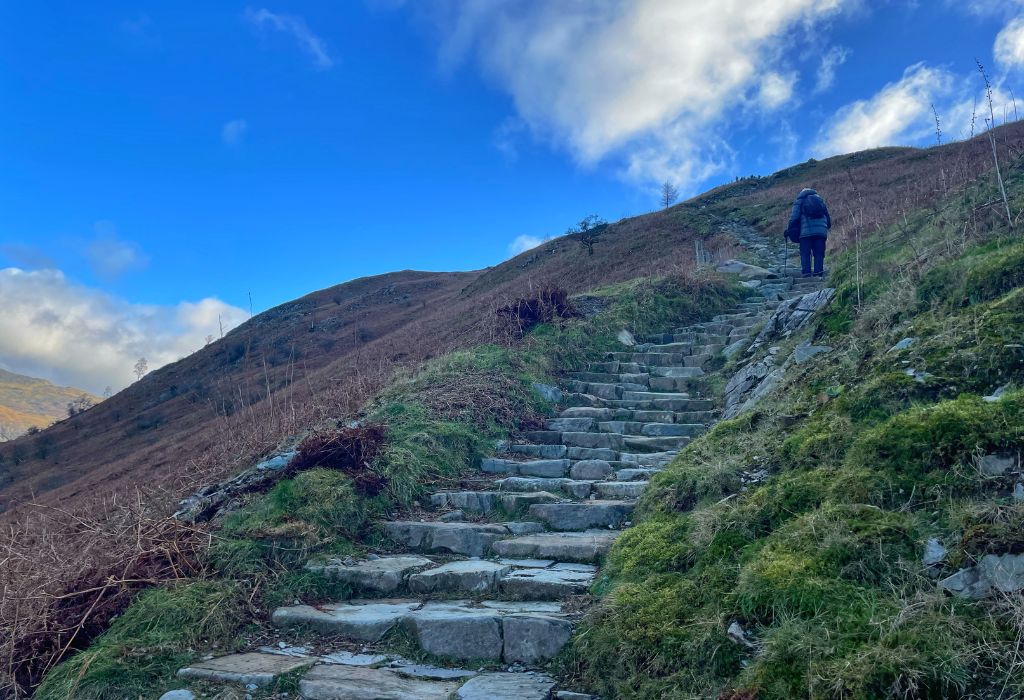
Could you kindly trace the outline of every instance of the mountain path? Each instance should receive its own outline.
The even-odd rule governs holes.
[[[433,509],[415,519],[386,522],[383,528],[399,549],[386,555],[311,563],[308,570],[351,584],[360,598],[317,606],[296,603],[273,610],[271,622],[283,635],[278,645],[247,653],[207,659],[178,672],[182,678],[248,685],[250,690],[272,683],[284,673],[301,673],[300,695],[311,700],[415,699],[420,700],[576,700],[590,696],[560,689],[543,668],[568,643],[605,554],[631,521],[634,506],[653,476],[664,468],[687,443],[710,428],[721,416],[721,396],[709,396],[704,367],[726,349],[745,349],[753,334],[782,301],[819,290],[822,283],[779,272],[793,263],[783,260],[782,246],[745,225],[727,221],[721,228],[735,237],[767,272],[749,271],[753,295],[710,321],[668,330],[637,346],[610,353],[581,372],[565,373],[559,415],[501,454],[482,460],[478,489],[440,491],[429,498]],[[290,634],[315,641],[298,647],[284,641]],[[435,662],[419,663],[405,659],[402,652]]]

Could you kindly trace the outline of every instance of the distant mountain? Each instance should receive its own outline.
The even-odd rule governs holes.
[[[0,441],[10,440],[24,433],[32,427],[44,428],[59,419],[67,416],[69,403],[83,399],[95,403],[99,403],[99,398],[80,389],[69,387],[60,387],[46,380],[26,376],[0,369]]]

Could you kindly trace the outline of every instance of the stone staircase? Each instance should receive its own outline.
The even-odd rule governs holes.
[[[705,386],[705,367],[717,354],[741,347],[780,301],[819,289],[821,282],[772,273],[758,280],[754,296],[714,319],[647,338],[643,344],[606,355],[583,371],[566,374],[561,413],[480,465],[480,478],[466,482],[470,488],[437,492],[430,497],[430,509],[410,519],[382,524],[394,551],[366,558],[309,563],[311,572],[351,585],[357,598],[319,606],[296,604],[273,610],[271,621],[285,637],[321,640],[311,646],[331,652],[318,654],[282,643],[259,652],[212,659],[182,670],[181,676],[224,682],[268,683],[283,671],[306,672],[299,682],[301,697],[316,700],[383,698],[511,700],[576,699],[590,697],[560,689],[542,669],[568,642],[604,556],[631,519],[634,506],[652,476],[662,470],[685,445],[715,422],[720,408]]]

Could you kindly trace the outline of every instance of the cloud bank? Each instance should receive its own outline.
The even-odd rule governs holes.
[[[646,185],[672,179],[686,191],[724,168],[733,154],[723,138],[728,121],[750,111],[779,109],[792,98],[795,76],[782,65],[781,49],[795,32],[806,30],[836,14],[854,0],[722,0],[712,3],[671,0],[583,0],[462,3],[453,0],[434,2],[432,19],[442,34],[441,62],[449,70],[473,57],[496,84],[513,98],[517,114],[534,132],[567,149],[585,166],[613,156],[623,161],[622,175]]]
[[[46,378],[59,384],[75,386],[100,394],[107,385],[118,391],[135,379],[131,368],[139,357],[147,358],[151,370],[187,355],[203,346],[208,335],[219,336],[218,316],[223,320],[225,332],[248,318],[247,312],[214,298],[168,306],[135,304],[68,280],[58,269],[27,271],[17,268],[0,269],[0,299],[4,299],[4,312],[0,316],[0,365],[11,371]]]

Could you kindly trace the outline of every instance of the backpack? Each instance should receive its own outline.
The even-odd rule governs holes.
[[[823,199],[817,194],[810,194],[805,199],[802,205],[801,213],[809,219],[822,219],[826,217],[827,210]]]

